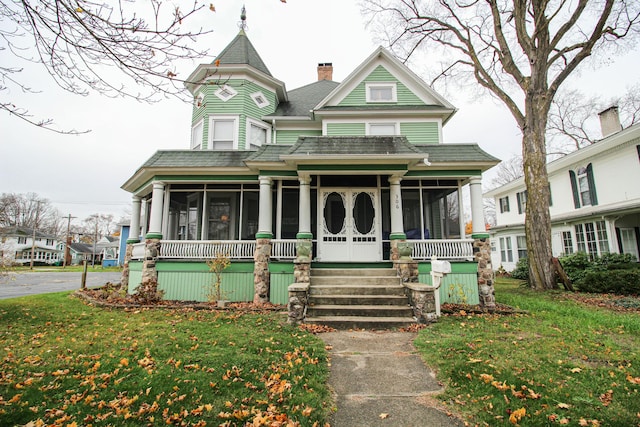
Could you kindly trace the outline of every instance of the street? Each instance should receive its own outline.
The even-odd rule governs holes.
[[[0,277],[0,299],[5,299],[38,294],[80,289],[82,272],[22,272],[18,273],[12,272],[4,277]],[[87,279],[86,283],[87,287],[96,287],[101,286],[108,282],[116,283],[120,281],[121,272],[93,272],[89,270],[87,274]]]

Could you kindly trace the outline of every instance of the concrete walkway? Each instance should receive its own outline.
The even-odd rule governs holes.
[[[464,426],[462,422],[435,408],[436,400],[433,396],[442,390],[433,373],[423,363],[412,344],[417,334],[401,332],[342,331],[319,334],[329,348],[331,362],[329,383],[335,395],[337,411],[330,420],[331,427],[373,427],[378,426],[409,427]]]

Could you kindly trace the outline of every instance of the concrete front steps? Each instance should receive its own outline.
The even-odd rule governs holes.
[[[305,323],[320,324],[333,327],[337,329],[390,329],[408,326],[416,322],[400,279],[393,268],[312,268],[310,277],[309,302]]]

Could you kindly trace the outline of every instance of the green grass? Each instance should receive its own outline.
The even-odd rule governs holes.
[[[282,323],[286,318],[280,313],[247,314],[200,311],[144,310],[125,311],[102,309],[86,305],[64,292],[0,301],[0,358],[2,365],[0,376],[0,425],[62,425],[66,426],[149,425],[241,426],[248,422],[270,424],[276,421],[294,420],[306,427],[325,420],[331,404],[330,395],[325,385],[328,374],[327,357],[322,341],[307,333]]]
[[[46,273],[54,272],[52,273],[61,272],[83,272],[83,265],[71,265],[63,267],[61,266],[34,266],[32,271],[29,266],[16,266],[9,269],[11,271],[22,273],[35,272],[48,272]],[[86,271],[93,272],[122,272],[122,267],[118,266],[108,267],[103,267],[99,265],[96,265],[93,267],[89,264]]]
[[[438,375],[448,386],[440,398],[472,425],[512,425],[516,423],[523,426],[569,425],[640,426],[640,315],[633,313],[618,313],[580,304],[563,298],[561,292],[541,293],[522,288],[514,280],[500,280],[496,285],[496,295],[499,302],[526,310],[527,314],[467,316],[463,314],[443,318],[436,324],[421,331],[415,343],[427,363],[438,371]]]

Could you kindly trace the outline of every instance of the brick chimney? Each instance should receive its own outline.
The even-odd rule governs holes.
[[[622,130],[622,128],[619,117],[618,108],[617,106],[612,106],[598,114],[600,119],[602,137],[605,138],[609,136]]]
[[[333,70],[332,63],[319,63],[317,69],[318,77],[318,81],[324,80],[328,80],[331,81],[332,79],[332,74]]]

